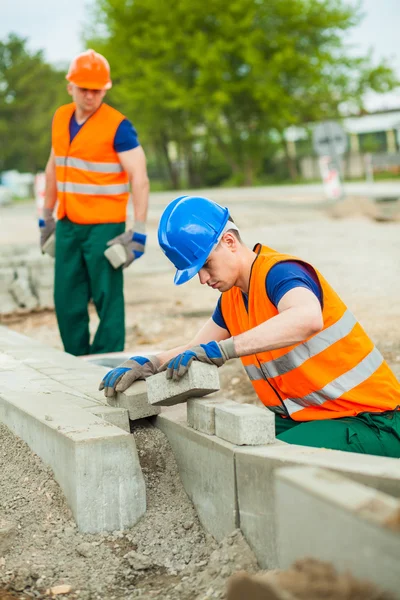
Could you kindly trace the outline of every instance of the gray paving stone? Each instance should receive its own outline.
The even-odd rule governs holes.
[[[207,399],[199,398],[192,398],[187,401],[187,422],[188,426],[203,433],[210,435],[215,435],[215,410],[216,406],[223,405],[236,404],[232,401],[221,398],[205,398]]]
[[[129,433],[130,433],[129,417],[127,409],[109,406],[104,406],[98,405],[94,407],[87,408],[88,411],[94,415],[99,417],[105,421]]]
[[[190,398],[204,396],[219,390],[220,388],[218,369],[216,366],[194,361],[187,372],[179,381],[167,380],[165,372],[152,376],[147,379],[147,391],[150,404],[158,406],[169,406],[185,402]]]
[[[270,444],[275,442],[275,418],[273,413],[267,409],[247,404],[232,403],[232,404],[217,405],[215,408],[215,435],[236,445],[261,445]]]
[[[124,408],[128,410],[130,420],[136,420],[152,416],[159,414],[161,409],[157,406],[153,406],[149,403],[147,393],[147,386],[146,381],[139,380],[135,382],[124,392],[117,393],[116,397],[107,399],[110,406],[115,406]]]

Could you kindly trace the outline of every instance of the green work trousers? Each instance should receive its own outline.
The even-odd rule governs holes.
[[[354,417],[304,422],[297,422],[290,419],[285,419],[279,416],[275,415],[276,433],[277,439],[293,444],[322,448],[326,448],[351,452],[390,457],[400,458],[400,409],[383,413],[362,413]]]
[[[108,241],[124,232],[126,223],[114,223],[87,225],[77,224],[65,218],[58,221],[56,227],[55,286],[55,307],[59,328],[65,351],[76,356],[97,353],[106,353],[124,350],[125,334],[123,284],[123,269],[114,269],[104,255]],[[100,320],[92,345],[90,341],[88,304],[92,298]]]

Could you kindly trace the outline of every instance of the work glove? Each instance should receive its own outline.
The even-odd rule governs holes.
[[[56,225],[53,217],[53,213],[52,209],[44,208],[43,213],[43,218],[39,218],[40,240],[40,248],[43,249],[43,246],[50,236],[54,233]]]
[[[215,365],[219,367],[223,365],[228,359],[237,358],[237,354],[234,345],[233,337],[219,342],[214,341],[196,346],[180,354],[162,365],[159,371],[166,371],[166,375],[167,379],[179,380],[188,370],[191,364],[194,360]]]
[[[100,383],[99,390],[104,390],[105,397],[113,397],[116,393],[125,391],[135,380],[143,380],[152,375],[156,374],[160,366],[160,360],[155,356],[144,357],[140,356],[134,356],[117,367],[108,372]]]
[[[146,241],[145,226],[145,222],[135,222],[133,230],[129,230],[107,242],[107,246],[111,246],[115,244],[121,244],[125,249],[127,256],[127,260],[122,266],[123,269],[127,267],[135,260],[139,258],[144,254]]]

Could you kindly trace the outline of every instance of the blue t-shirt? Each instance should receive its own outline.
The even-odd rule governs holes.
[[[140,145],[137,134],[135,129],[129,120],[125,119],[119,125],[114,138],[114,150],[118,153],[127,151],[137,147]],[[69,122],[70,143],[84,125],[86,121],[79,125],[76,120],[74,112]]]
[[[299,287],[307,288],[316,295],[322,307],[322,290],[316,274],[314,270],[303,263],[296,261],[283,261],[273,266],[268,273],[265,282],[267,295],[272,304],[277,307],[280,301],[285,294],[292,289]],[[228,330],[223,317],[221,307],[221,296],[213,313],[212,318],[217,325]],[[242,292],[246,310],[248,310],[248,295]]]

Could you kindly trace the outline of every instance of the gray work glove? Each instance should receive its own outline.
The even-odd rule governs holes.
[[[127,260],[122,266],[123,269],[127,267],[135,260],[139,258],[144,254],[145,250],[146,239],[147,237],[145,233],[145,222],[135,222],[133,230],[129,230],[107,242],[107,246],[111,246],[115,244],[120,244],[124,246],[127,256]]]
[[[237,358],[237,354],[234,345],[233,337],[219,342],[214,341],[196,346],[182,353],[163,364],[158,371],[166,371],[166,375],[167,379],[179,380],[188,370],[193,360],[215,365],[219,367],[223,365],[228,360],[232,358]]]
[[[100,383],[99,390],[104,390],[105,397],[113,397],[118,392],[123,392],[137,380],[143,380],[152,375],[156,374],[160,365],[159,359],[155,356],[150,356],[146,357],[140,356],[133,356],[122,364],[108,372]]]
[[[40,247],[42,250],[45,243],[54,232],[56,226],[54,218],[52,209],[44,208],[43,213],[43,218],[39,219],[40,239]]]

